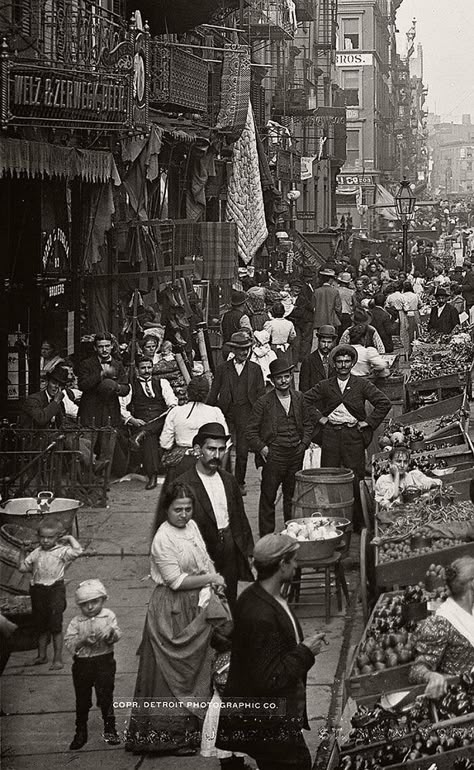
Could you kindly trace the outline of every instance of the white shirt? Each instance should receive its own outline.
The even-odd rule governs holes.
[[[427,476],[418,469],[413,469],[400,478],[399,483],[399,489],[400,495],[406,488],[415,488],[421,491],[426,491],[435,486],[441,486],[442,483],[440,479],[434,479]],[[377,479],[374,490],[376,503],[388,508],[394,501],[395,485],[394,479],[390,472],[382,475]]]
[[[242,372],[245,365],[246,361],[242,362],[237,362],[235,358],[233,360],[234,366],[238,376],[240,376]]]
[[[64,639],[64,643],[69,652],[74,656],[80,658],[89,658],[113,652],[113,645],[121,638],[122,634],[118,626],[116,617],[114,612],[107,608],[103,607],[97,615],[91,618],[81,615],[75,616],[69,624]],[[87,639],[88,637],[96,635],[100,632],[108,633],[110,630],[114,630],[114,640],[111,644],[103,639],[98,640],[93,644],[85,644],[77,649],[77,644]]]
[[[438,318],[439,318],[446,306],[446,303],[441,306],[438,306],[437,309],[437,314]]]
[[[172,389],[170,383],[165,379],[161,379],[159,380],[165,405],[172,408],[178,404],[178,400]],[[132,389],[130,389],[128,395],[119,397],[121,415],[125,424],[127,424],[133,416],[127,408],[131,402],[132,396]],[[144,381],[138,379],[144,393],[147,395]],[[151,378],[148,383],[154,398],[155,396]]]
[[[288,396],[282,397],[277,393],[277,397],[286,414],[288,415],[290,410],[291,404],[291,394],[288,394]]]
[[[351,371],[352,374],[356,376],[365,376],[369,375],[373,372],[382,373],[387,376],[389,371],[385,360],[380,355],[374,347],[365,347],[359,344],[352,345],[357,350],[358,358],[356,363]]]
[[[196,468],[199,477],[202,482],[210,500],[216,520],[218,529],[225,529],[229,524],[229,518],[226,495],[224,485],[221,477],[217,471],[211,475],[207,475],[203,474]]]
[[[357,421],[354,417],[348,410],[345,405],[342,403],[332,411],[328,417],[330,423],[334,425],[343,424],[355,425]],[[342,394],[344,393],[349,381],[349,379],[342,380],[337,378],[339,388]]]
[[[215,573],[215,567],[209,556],[198,526],[191,518],[184,528],[174,527],[167,520],[160,526],[153,539],[150,556],[150,573],[154,582],[159,585],[166,585],[173,590],[178,589],[187,576],[205,573]]]
[[[229,430],[223,414],[220,408],[216,406],[212,406],[198,402],[190,402],[174,408],[167,415],[160,437],[160,445],[162,449],[170,449],[175,445],[182,447],[191,448],[193,440],[199,429],[203,424],[216,422],[224,426],[226,434],[229,434]]]
[[[20,568],[22,572],[32,572],[31,585],[51,585],[63,579],[66,567],[71,562],[81,555],[83,551],[82,546],[75,547],[68,545],[56,545],[48,550],[44,550],[40,547],[35,548],[32,552],[25,557]]]

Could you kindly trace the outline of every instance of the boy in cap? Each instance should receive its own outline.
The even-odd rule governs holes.
[[[107,596],[104,585],[97,579],[90,579],[80,583],[74,596],[81,612],[71,620],[65,635],[65,645],[73,657],[72,673],[76,699],[76,731],[69,748],[75,750],[82,748],[88,740],[87,725],[89,709],[92,705],[92,687],[96,691],[97,704],[101,710],[104,723],[104,741],[112,745],[120,744],[120,739],[116,730],[113,701],[116,665],[112,646],[122,637],[114,612],[104,606]]]
[[[62,628],[63,614],[66,607],[66,596],[64,580],[65,568],[82,553],[82,548],[78,541],[71,535],[64,534],[61,523],[58,519],[51,519],[38,526],[39,545],[27,555],[25,553],[26,543],[20,547],[18,566],[19,572],[32,572],[30,591],[33,619],[38,632],[38,654],[32,665],[39,665],[47,663],[47,646],[51,634],[53,643],[53,660],[49,670],[58,670],[63,668],[62,655],[63,639]]]

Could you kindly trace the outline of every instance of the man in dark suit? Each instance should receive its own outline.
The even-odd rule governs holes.
[[[61,428],[66,415],[63,403],[64,395],[64,389],[68,383],[69,377],[69,372],[67,368],[59,364],[51,371],[46,373],[47,385],[45,389],[30,395],[21,404],[20,426],[30,428]]]
[[[219,407],[225,416],[233,437],[236,452],[235,475],[243,495],[246,495],[245,480],[249,448],[245,433],[253,406],[259,397],[264,394],[265,388],[262,371],[259,365],[248,360],[252,345],[251,336],[243,331],[232,334],[228,345],[234,355],[233,359],[227,361],[217,368],[208,399],[208,404]]]
[[[224,577],[226,582],[226,593],[231,609],[236,599],[238,581],[252,581],[253,577],[248,560],[253,548],[253,539],[237,481],[233,476],[221,468],[223,458],[226,451],[226,443],[230,436],[226,435],[224,427],[218,423],[207,423],[200,428],[193,441],[193,447],[200,449],[200,456],[195,466],[174,480],[187,484],[192,488],[195,497],[193,517],[198,525],[209,554],[215,565],[216,571]],[[155,525],[156,530],[166,517],[166,511],[163,511],[159,501],[157,519]]]
[[[306,677],[320,651],[324,637],[324,633],[315,633],[305,639],[298,621],[282,598],[282,586],[293,579],[297,565],[298,542],[285,535],[269,534],[259,540],[254,549],[254,564],[259,579],[239,596],[235,610],[230,665],[220,716],[216,746],[225,750],[244,753],[254,757],[260,770],[311,770],[311,757],[302,734],[302,729],[309,729],[306,706]],[[284,713],[267,708],[251,708],[251,703],[284,703]],[[238,700],[245,704],[241,710],[225,708],[226,703]]]
[[[78,387],[82,392],[78,413],[78,420],[85,426],[103,427],[109,424],[117,429],[122,423],[120,408],[119,397],[128,395],[130,388],[122,361],[112,358],[112,335],[106,331],[96,335],[94,339],[95,355],[80,362],[77,372]],[[105,449],[99,441],[95,448],[97,455],[101,455]]]
[[[460,324],[459,314],[455,307],[448,303],[449,292],[442,288],[438,288],[436,294],[437,306],[433,307],[431,311],[428,323],[428,330],[435,331],[441,334],[450,334],[456,326]]]
[[[271,362],[269,376],[275,388],[257,400],[247,427],[247,437],[251,449],[263,460],[263,464],[259,508],[259,532],[261,537],[275,530],[275,502],[278,490],[281,484],[283,496],[283,511],[285,521],[291,519],[292,499],[295,486],[295,473],[301,470],[305,451],[310,444],[313,428],[308,412],[304,408],[304,395],[291,387],[293,365],[281,357]]]
[[[365,477],[365,451],[372,439],[373,432],[381,423],[391,408],[391,400],[366,378],[351,375],[351,371],[357,360],[357,351],[350,345],[342,344],[333,349],[332,356],[336,375],[322,382],[304,394],[305,403],[311,414],[314,424],[322,426],[321,447],[321,467],[344,467],[354,471],[355,529],[359,529],[361,513],[359,491],[359,481]],[[367,400],[375,409],[367,415],[366,406]]]
[[[137,362],[136,375],[132,383],[130,393],[120,398],[121,413],[125,424],[140,429],[133,441],[138,445],[143,444],[143,467],[149,479],[144,489],[151,490],[157,486],[157,478],[160,467],[161,450],[159,444],[159,438],[163,427],[165,414],[169,408],[177,405],[178,401],[168,381],[152,375],[153,363],[149,358],[142,358]]]
[[[317,330],[318,348],[306,358],[304,360],[301,366],[299,381],[299,391],[305,392],[316,385],[322,380],[334,375],[335,371],[334,367],[329,355],[336,343],[337,337],[337,333],[334,326],[330,325],[323,325]]]

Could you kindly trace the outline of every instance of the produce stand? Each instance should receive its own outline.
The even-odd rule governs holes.
[[[409,408],[416,409],[420,403],[422,394],[426,394],[435,392],[437,401],[441,401],[447,397],[447,392],[451,393],[455,389],[460,395],[470,391],[470,368],[467,368],[457,373],[444,375],[417,381],[414,381],[409,378],[406,384],[407,399]]]

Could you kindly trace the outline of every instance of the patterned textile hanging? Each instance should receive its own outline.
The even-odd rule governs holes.
[[[250,93],[250,80],[251,74],[249,50],[248,46],[236,44],[226,44],[223,56],[223,67],[221,81],[221,104],[216,126],[217,129],[228,134],[231,141],[237,140],[241,135],[246,123]]]

